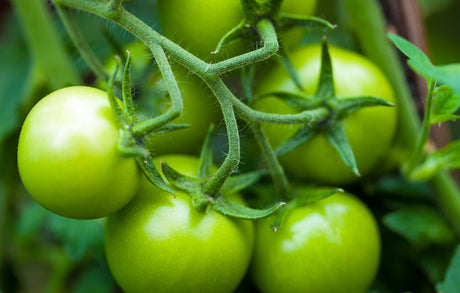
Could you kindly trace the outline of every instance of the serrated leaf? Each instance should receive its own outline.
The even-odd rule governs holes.
[[[303,89],[301,82],[296,69],[294,66],[288,53],[284,48],[283,46],[280,46],[280,48],[277,55],[276,56],[278,60],[282,65],[285,70],[288,74],[291,79],[300,91],[301,90]]]
[[[66,218],[50,213],[47,220],[47,227],[55,234],[57,238],[61,240],[67,253],[72,259],[77,260],[81,259],[86,253],[88,251],[93,249],[102,250],[104,245],[103,243],[104,235],[104,219],[92,220],[77,220]]]
[[[212,139],[212,138],[214,131],[214,125],[211,124],[208,130],[205,140],[201,149],[201,151],[198,169],[197,175],[199,179],[206,180],[211,177],[212,173],[213,162]]]
[[[213,209],[227,216],[243,219],[258,219],[266,217],[270,215],[281,207],[285,204],[284,202],[276,203],[269,207],[265,209],[253,209],[238,203],[224,196],[219,196],[212,204]]]
[[[174,190],[163,181],[163,179],[159,173],[154,165],[150,156],[144,158],[137,156],[136,161],[143,171],[144,174],[149,181],[155,186],[164,191],[174,194]]]
[[[366,107],[385,106],[393,106],[395,105],[383,99],[378,97],[368,96],[358,96],[356,97],[348,97],[342,98],[337,100],[337,107],[338,105],[337,113],[340,117],[344,117],[358,110]]]
[[[288,139],[281,144],[275,151],[276,155],[280,156],[285,154],[307,141],[314,136],[317,132],[315,127],[311,125],[304,125]]]
[[[429,178],[435,174],[438,170],[443,169],[460,169],[460,140],[456,140],[448,144],[444,147],[433,152],[427,155],[424,162],[412,172],[411,178],[417,180],[425,180]]]
[[[324,37],[322,42],[321,67],[320,74],[316,96],[325,101],[335,96],[332,64],[328,48],[327,40]]]
[[[446,273],[444,281],[436,286],[438,293],[455,293],[460,292],[460,244],[456,249]]]
[[[336,122],[334,123],[329,123],[328,126],[324,132],[325,136],[330,143],[336,150],[345,164],[352,172],[358,176],[360,176],[357,166],[355,158],[344,129],[340,122]]]
[[[442,86],[436,90],[436,94],[432,104],[432,114],[430,122],[433,124],[458,119],[460,116],[456,115],[451,115],[459,109],[460,105],[460,96],[454,94],[450,88],[446,86]]]
[[[259,170],[242,174],[229,177],[224,184],[222,188],[222,194],[227,196],[244,189],[252,185],[258,181],[261,177],[268,174],[268,170]]]
[[[430,245],[435,244],[439,245],[446,244],[452,244],[455,240],[455,235],[443,217],[437,211],[430,207],[426,206],[407,206],[397,211],[387,214],[383,219],[384,224],[391,230],[404,238],[414,245],[420,248],[424,248]]]

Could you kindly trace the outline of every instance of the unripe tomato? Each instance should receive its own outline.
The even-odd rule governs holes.
[[[20,135],[18,149],[18,167],[23,184],[34,199],[46,208],[59,215],[72,218],[87,219],[103,217],[120,209],[128,203],[136,193],[140,176],[133,158],[122,156],[118,149],[118,129],[106,93],[95,88],[77,86],[65,88],[52,92],[35,105],[25,120]]]
[[[247,45],[240,41],[230,44],[228,49],[220,53],[218,57],[209,54],[214,51],[220,40],[227,32],[239,23],[243,19],[244,15],[241,7],[240,0],[222,0],[218,1],[202,0],[158,0],[158,7],[161,27],[164,35],[176,42],[194,54],[206,61],[215,61],[238,55],[249,51]],[[316,4],[316,0],[285,0],[281,7],[281,12],[303,15],[309,15],[313,14]],[[284,39],[290,46],[295,45],[303,37],[296,29],[294,33],[288,33]]]
[[[289,213],[279,230],[275,232],[270,227],[274,220],[272,216],[256,222],[255,247],[253,263],[251,271],[253,279],[262,292],[285,293],[301,292],[306,293],[340,293],[345,292],[362,293],[367,292],[376,274],[378,268],[380,255],[380,238],[377,226],[373,216],[364,204],[350,194],[336,194],[312,204],[297,207]]]
[[[397,118],[396,107],[365,107],[346,117],[342,120],[347,137],[354,154],[361,175],[366,175],[383,157],[390,147],[396,130]],[[334,185],[350,183],[359,178],[345,165],[335,149],[330,145],[324,135],[319,134],[279,158],[287,171],[299,178],[309,181]],[[383,73],[372,63],[367,59],[353,52],[330,46],[329,48],[332,61],[333,74],[336,96],[340,98],[355,96],[376,96],[396,104],[392,88]],[[300,80],[304,88],[303,93],[314,96],[317,88],[320,70],[321,56],[321,45],[311,45],[297,49],[291,56],[294,65],[297,69]],[[264,93],[278,91],[300,92],[282,67],[278,65],[261,77],[255,93]],[[275,148],[292,135],[301,126],[295,125],[267,125],[263,127],[270,141]],[[255,107],[261,111],[276,113],[293,113],[297,111],[279,99],[269,97],[261,100]]]
[[[126,293],[140,292],[224,292],[233,292],[245,274],[252,254],[253,240],[253,222],[230,218],[210,209],[200,213],[192,206],[190,198],[187,194],[177,191],[175,196],[160,190],[144,180],[140,192],[130,204],[118,213],[108,217],[106,224],[105,249],[109,267],[115,279]],[[155,160],[155,166],[160,167],[159,162],[164,161],[180,172],[190,175],[195,175],[199,163],[198,158],[180,155],[161,156]]]

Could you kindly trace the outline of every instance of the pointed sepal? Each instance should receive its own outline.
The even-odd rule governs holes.
[[[282,31],[297,27],[303,27],[313,29],[335,29],[337,26],[321,18],[317,17],[308,16],[304,16],[293,14],[280,13],[279,19],[277,23],[279,27],[279,31]]]
[[[337,99],[336,106],[337,104],[337,117],[345,117],[354,112],[361,109],[366,107],[385,106],[390,107],[395,105],[389,102],[384,99],[378,97],[370,96],[358,96],[356,97],[348,97]]]
[[[276,155],[279,156],[283,155],[294,149],[314,136],[317,132],[315,126],[311,125],[304,125],[292,136],[281,144],[275,151]]]
[[[264,209],[255,209],[245,206],[230,199],[225,196],[221,196],[214,200],[212,204],[213,209],[227,216],[243,219],[258,219],[266,217],[270,215],[284,205],[286,204],[283,202],[276,203]]]
[[[316,92],[316,96],[323,101],[326,101],[330,99],[335,96],[334,83],[333,76],[332,63],[330,55],[326,38],[323,38],[321,48],[322,52],[321,56],[321,67],[320,74],[317,91]]]
[[[126,63],[124,68],[122,86],[122,93],[124,108],[126,112],[127,122],[131,125],[138,122],[138,119],[136,114],[132,96],[131,77],[130,78],[132,60],[131,55],[129,51],[127,51],[127,56]]]
[[[243,20],[236,26],[226,33],[220,40],[216,48],[211,54],[217,54],[221,52],[227,45],[237,40],[238,39],[242,39],[249,34],[252,33],[251,27],[246,25],[245,20]]]
[[[222,188],[222,193],[226,195],[230,195],[246,188],[254,184],[262,177],[268,174],[268,170],[259,170],[255,171],[242,174],[229,177],[224,184]]]
[[[136,156],[136,160],[138,164],[141,168],[144,174],[149,181],[155,186],[164,191],[174,194],[174,190],[168,185],[166,184],[154,165],[152,161],[152,158],[149,156],[144,157]]]
[[[341,123],[337,121],[333,121],[328,124],[323,133],[330,143],[336,150],[345,164],[356,176],[360,176],[360,175],[353,152],[349,143],[344,129]]]
[[[303,89],[299,76],[296,69],[293,64],[291,59],[288,53],[284,48],[285,47],[281,45],[277,55],[276,56],[278,60],[282,65],[285,70],[288,74],[291,79],[300,91]]]
[[[258,101],[264,98],[271,97],[275,97],[283,101],[291,107],[299,111],[303,111],[312,109],[316,109],[319,105],[318,100],[315,101],[313,96],[306,95],[302,93],[288,92],[280,91],[275,92],[270,92],[262,94],[256,96],[255,101]]]
[[[205,140],[201,149],[198,171],[197,170],[197,175],[201,180],[206,181],[210,178],[212,174],[213,160],[212,139],[214,132],[214,125],[211,124],[208,130]]]

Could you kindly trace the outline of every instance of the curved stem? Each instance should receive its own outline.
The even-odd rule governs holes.
[[[165,125],[169,122],[181,115],[183,108],[183,103],[178,85],[164,51],[161,47],[154,43],[150,43],[149,47],[161,72],[166,83],[167,89],[171,99],[171,107],[164,114],[139,124],[136,124],[133,128],[133,134],[137,136],[142,136]]]
[[[432,80],[429,85],[426,102],[423,123],[420,136],[418,138],[416,145],[407,162],[403,168],[403,172],[406,178],[411,178],[411,175],[415,168],[422,162],[423,158],[423,151],[429,137],[431,123],[432,103],[433,93],[436,85],[436,81]]]
[[[268,59],[279,50],[279,45],[275,29],[272,23],[267,19],[261,19],[257,24],[257,30],[264,44],[262,48],[225,60],[219,62],[213,65],[210,65],[206,72],[214,76],[220,76],[226,73],[245,66],[249,64]]]
[[[238,127],[235,116],[232,104],[228,98],[229,93],[228,89],[221,86],[222,81],[218,79],[216,80],[205,80],[205,81],[216,97],[222,109],[223,114],[227,131],[229,148],[228,153],[224,161],[215,174],[211,178],[205,186],[203,191],[212,196],[216,195],[226,180],[238,166],[240,159],[240,144]]]
[[[98,79],[107,81],[110,78],[103,66],[86,41],[76,23],[72,15],[67,8],[56,5],[56,9],[68,33],[79,52],[82,57],[91,69],[96,75]]]
[[[264,133],[260,124],[256,123],[250,123],[251,129],[256,139],[261,150],[263,155],[267,161],[269,167],[269,171],[278,193],[281,197],[286,199],[290,196],[289,192],[289,183],[283,168],[280,164],[278,159],[274,151]]]

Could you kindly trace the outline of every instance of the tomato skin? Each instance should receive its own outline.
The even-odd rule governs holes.
[[[18,147],[18,166],[20,175],[24,185],[32,197],[44,207],[61,216],[80,219],[89,219],[103,217],[120,209],[132,199],[137,191],[139,174],[135,161],[131,158],[122,156],[117,148],[118,131],[106,93],[95,88],[77,86],[65,88],[52,92],[35,105],[25,120],[20,135]]]
[[[189,196],[181,192],[176,192],[175,197],[154,187],[145,180],[142,185],[140,192],[130,204],[118,213],[108,217],[106,225],[105,244],[106,255],[111,272],[123,290],[129,293],[134,292],[231,292],[236,288],[246,272],[252,254],[253,240],[253,223],[249,221],[232,219],[209,209],[203,213],[198,212],[191,204]],[[198,158],[180,155],[161,156],[155,160],[155,165],[159,167],[159,162],[164,161],[184,174],[195,175],[198,164]]]
[[[256,223],[254,259],[251,270],[253,279],[261,291],[265,293],[272,292],[282,293],[287,292],[321,293],[348,292],[358,293],[367,291],[376,274],[378,268],[380,255],[380,238],[377,226],[374,218],[364,204],[350,194],[335,194],[330,197],[309,205],[297,207],[288,215],[280,229],[276,233],[269,228],[273,221],[273,216],[261,220]]]
[[[200,58],[206,61],[216,61],[241,54],[248,51],[241,41],[229,44],[229,48],[220,53],[219,56],[211,55],[222,37],[242,20],[244,16],[241,6],[240,0],[222,0],[218,1],[202,0],[158,0],[158,7],[160,22],[164,35],[174,41]],[[316,7],[316,0],[284,0],[280,11],[288,13],[294,13],[302,15],[311,15]],[[295,45],[303,37],[296,29],[296,32],[290,33],[285,38],[290,45]]]
[[[368,174],[383,157],[392,144],[397,122],[397,113],[395,107],[369,107],[357,111],[342,120],[350,145],[354,153],[358,168],[362,176]],[[350,183],[359,179],[345,165],[336,151],[328,142],[324,135],[319,134],[279,158],[287,171],[298,178],[313,182],[333,185]],[[391,102],[396,103],[392,88],[383,74],[375,65],[365,58],[350,51],[330,46],[336,95],[340,97],[360,96],[368,95],[377,96]],[[311,95],[315,94],[319,76],[321,53],[320,45],[313,45],[300,48],[292,53],[291,57],[299,75],[305,93]],[[257,86],[256,93],[264,93],[272,91],[299,91],[281,67],[277,66],[262,77],[260,82]],[[265,125],[264,129],[270,141],[275,148],[288,138],[297,130],[300,126]],[[278,99],[270,97],[260,101],[256,106],[260,111],[282,113],[295,113],[294,109]]]

